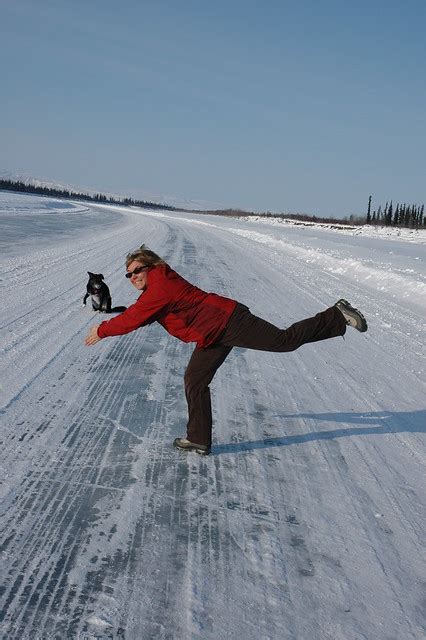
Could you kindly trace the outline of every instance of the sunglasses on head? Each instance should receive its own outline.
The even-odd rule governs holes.
[[[125,277],[130,279],[133,275],[137,275],[147,269],[149,268],[145,266],[138,266],[140,267],[136,267],[132,272],[127,272],[125,275]]]

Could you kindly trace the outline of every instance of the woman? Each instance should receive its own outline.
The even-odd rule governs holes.
[[[176,438],[173,444],[178,449],[191,450],[203,455],[210,454],[212,433],[212,416],[209,383],[234,346],[275,352],[287,352],[292,351],[307,343],[344,335],[347,324],[362,332],[367,331],[367,324],[363,315],[342,298],[335,305],[312,317],[293,324],[287,329],[280,329],[262,319],[252,315],[247,307],[234,300],[211,293],[207,293],[192,285],[175,272],[158,255],[143,246],[126,256],[126,277],[141,294],[135,303],[121,314],[92,328],[85,341],[86,345],[90,346],[107,337],[125,334],[155,321],[161,324],[169,333],[185,342],[196,342],[196,346],[185,372],[184,382],[189,415],[186,438]]]

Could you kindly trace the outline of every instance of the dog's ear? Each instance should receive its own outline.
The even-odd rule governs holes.
[[[89,272],[87,272],[89,276],[89,277],[93,277],[95,275],[93,273]]]
[[[98,274],[101,279],[104,280],[104,278],[103,274]]]

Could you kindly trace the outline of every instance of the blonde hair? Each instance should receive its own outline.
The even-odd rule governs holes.
[[[144,266],[149,266],[147,267],[156,266],[162,264],[166,262],[155,253],[142,244],[139,248],[134,250],[127,254],[126,259],[126,269],[134,261],[140,262]]]

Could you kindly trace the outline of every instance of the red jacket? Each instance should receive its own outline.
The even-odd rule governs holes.
[[[102,322],[98,329],[98,335],[102,338],[124,334],[128,333],[138,328],[157,321],[172,335],[185,342],[197,342],[197,348],[205,348],[213,344],[219,338],[238,302],[212,293],[207,293],[186,281],[166,264],[150,268],[147,273],[148,279],[146,288],[134,304],[121,314],[108,321]]]

